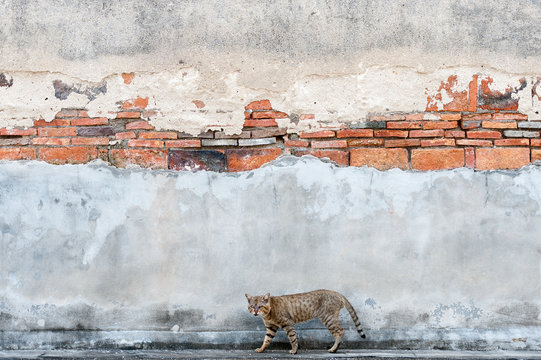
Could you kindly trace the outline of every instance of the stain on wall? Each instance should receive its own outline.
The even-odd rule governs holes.
[[[282,294],[329,287],[343,292],[355,307],[370,339],[366,346],[429,348],[433,346],[469,349],[519,348],[540,349],[536,339],[540,327],[538,230],[541,186],[538,167],[532,165],[517,171],[477,172],[466,169],[432,172],[380,171],[370,168],[341,168],[310,157],[299,158],[288,156],[255,171],[238,173],[132,170],[121,170],[101,164],[58,166],[37,162],[7,162],[0,164],[0,230],[1,329],[6,332],[3,347],[14,346],[18,340],[10,337],[15,331],[31,331],[25,339],[39,339],[39,331],[72,330],[104,337],[113,348],[123,342],[108,331],[130,338],[138,331],[158,343],[181,347],[188,343],[234,345],[251,332],[264,329],[246,311],[244,292]],[[317,320],[300,327],[318,347],[329,339]],[[64,336],[59,334],[40,341],[55,345]],[[346,340],[360,346],[353,330]],[[512,342],[518,332],[527,342]],[[344,312],[345,329],[352,324]],[[92,346],[81,339],[80,346]]]

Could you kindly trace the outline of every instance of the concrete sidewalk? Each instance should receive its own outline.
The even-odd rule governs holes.
[[[79,359],[83,360],[96,359],[228,359],[282,359],[286,358],[301,359],[383,359],[387,360],[398,359],[451,359],[455,360],[462,359],[468,360],[479,359],[541,359],[541,352],[525,351],[471,351],[407,350],[345,350],[335,354],[330,354],[324,351],[316,351],[312,350],[302,351],[295,355],[291,355],[285,350],[267,351],[261,355],[254,351],[240,350],[188,350],[172,351],[150,350],[131,350],[127,351],[119,350],[106,351],[74,350],[62,350],[40,351],[36,350],[18,351],[0,351],[0,359],[67,359],[72,360]]]

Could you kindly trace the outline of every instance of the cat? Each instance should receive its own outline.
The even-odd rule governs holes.
[[[310,292],[279,296],[272,296],[268,293],[263,296],[252,296],[245,294],[248,301],[248,311],[256,316],[260,315],[266,327],[266,334],[262,346],[255,351],[263,352],[271,342],[279,328],[283,328],[287,335],[292,347],[289,353],[294,354],[298,351],[298,343],[294,325],[296,323],[307,321],[314,318],[319,318],[331,333],[335,341],[329,352],[333,353],[337,351],[344,334],[344,330],[341,326],[338,319],[341,308],[345,306],[353,320],[356,328],[361,338],[366,338],[355,310],[347,299],[340,293],[329,290],[316,290]]]

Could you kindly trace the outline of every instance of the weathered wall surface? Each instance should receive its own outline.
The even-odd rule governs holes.
[[[342,291],[352,300],[368,329],[369,341],[361,344],[352,332],[346,336],[351,346],[397,347],[518,348],[539,349],[540,327],[539,169],[529,164],[541,159],[541,4],[537,1],[337,1],[99,1],[73,2],[0,0],[0,159],[49,161],[0,163],[0,347],[81,346],[255,346],[260,340],[261,324],[246,314],[243,293],[270,291],[277,294],[326,287]],[[300,343],[317,344],[330,340],[315,322],[306,324]],[[286,154],[326,157],[345,167],[340,169],[313,159],[287,157],[269,166],[259,167]],[[98,159],[114,166],[81,165]],[[482,172],[509,168],[510,172]]]
[[[537,89],[541,51],[538,42],[541,10],[537,1],[518,1],[506,4],[496,1],[485,1],[481,4],[464,1],[351,1],[345,2],[307,1],[262,3],[258,1],[245,0],[226,3],[218,1],[116,1],[90,1],[83,4],[49,1],[36,3],[23,1],[3,1],[0,5],[0,52],[0,100],[0,126],[29,126],[33,119],[42,117],[49,120],[62,108],[87,108],[92,116],[106,116],[117,109],[117,103],[140,96],[148,97],[156,113],[150,119],[156,127],[197,133],[212,125],[218,125],[238,133],[242,124],[242,107],[254,99],[270,99],[275,106],[289,113],[314,113],[318,121],[334,124],[357,121],[372,112],[399,111],[425,111],[428,96],[438,92],[440,85],[453,75],[459,78],[452,91],[462,91],[469,83],[473,74],[484,74],[494,79],[489,87],[501,91],[520,86],[519,80],[525,78],[527,84],[514,97],[521,99],[521,111],[533,114],[539,110],[537,104],[532,109],[532,90]],[[207,105],[205,114],[194,112],[193,100],[203,101]],[[135,79],[127,87],[121,76],[134,73]],[[452,100],[445,96],[440,102],[440,108]]]
[[[249,347],[262,340],[262,323],[247,312],[244,293],[289,293],[329,287],[343,292],[355,306],[369,337],[366,343],[359,342],[350,318],[342,313],[350,344],[368,347],[540,348],[541,249],[539,244],[541,172],[535,165],[513,172],[475,172],[468,169],[423,173],[394,170],[383,172],[370,168],[340,168],[311,157],[298,158],[289,156],[255,171],[231,174],[133,170],[120,170],[102,165],[73,165],[57,166],[36,162],[3,162],[0,167],[0,257],[0,324],[3,348],[49,346],[66,341],[65,346],[141,346],[145,343],[184,346],[188,344]],[[321,345],[331,340],[318,322],[309,322],[301,330],[301,343]]]

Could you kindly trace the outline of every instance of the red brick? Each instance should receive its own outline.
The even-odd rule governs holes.
[[[226,153],[228,170],[234,172],[252,170],[258,168],[264,164],[273,160],[282,154],[282,150],[278,148],[268,148],[266,149],[241,149],[227,150]]]
[[[37,137],[32,139],[32,144],[35,145],[47,145],[52,146],[50,145],[57,146],[68,146],[70,143],[70,138],[61,138],[41,137]]]
[[[425,113],[416,113],[414,114],[406,114],[405,119],[407,121],[419,121],[424,119]]]
[[[345,130],[338,130],[336,134],[337,138],[342,138],[361,137],[373,137],[373,130],[371,129],[347,129]]]
[[[109,138],[105,137],[74,137],[76,138],[72,138],[72,145],[99,145],[104,146],[109,145]]]
[[[39,148],[38,153],[38,159],[44,161],[55,164],[64,164],[68,163],[73,164],[77,164],[86,163],[97,158],[97,149],[94,147],[56,147],[50,148],[44,147],[46,148]]]
[[[122,105],[123,110],[124,109],[145,109],[148,105],[149,99],[148,97],[144,98],[138,97],[135,99],[133,99],[125,101]]]
[[[278,126],[277,122],[273,119],[259,119],[255,120],[253,119],[249,119],[244,121],[244,127],[276,127]]]
[[[246,120],[251,118],[251,112],[245,111],[244,113],[245,117],[245,121]]]
[[[541,139],[530,139],[530,143],[532,147],[541,147]]]
[[[501,133],[497,131],[486,131],[480,130],[482,131],[468,131],[467,134],[467,138],[470,139],[498,139],[502,137]]]
[[[496,120],[528,120],[528,115],[519,113],[494,113],[493,115],[493,119]]]
[[[505,169],[516,169],[521,167],[530,163],[530,148],[476,148],[476,168],[482,170]]]
[[[252,113],[252,118],[255,119],[271,119],[284,118],[288,118],[288,114],[284,113],[285,112],[273,111],[255,111],[253,112]]]
[[[465,166],[469,168],[474,168],[475,166],[475,151],[473,147],[466,147],[465,149],[464,147],[465,155]]]
[[[459,113],[442,113],[441,115],[440,113],[441,120],[446,121],[455,121],[460,120],[462,119],[462,115]]]
[[[492,141],[490,140],[484,140],[464,139],[456,139],[456,144],[460,146],[473,146],[488,147],[492,146]]]
[[[301,132],[300,135],[301,138],[324,138],[333,137],[335,136],[335,132],[330,130],[322,130],[324,131],[310,132]]]
[[[129,118],[127,119],[135,118],[139,118],[141,117],[141,113],[139,112],[119,112],[116,114],[116,118],[119,119],[124,119]]]
[[[177,133],[175,132],[140,132],[139,134],[139,138],[142,139],[177,139]]]
[[[74,126],[85,126],[100,125],[104,125],[108,124],[108,119],[106,118],[77,118],[71,120],[71,124]]]
[[[390,129],[421,129],[422,125],[421,122],[417,121],[400,121],[396,122],[387,122],[387,128]]]
[[[459,138],[465,138],[465,132],[461,130],[446,130],[444,133],[445,138],[446,137]]]
[[[300,120],[310,120],[315,119],[315,114],[301,114],[300,116]]]
[[[286,140],[288,139],[284,140],[284,146],[287,147],[307,147],[309,146],[309,142],[308,141],[298,140]]]
[[[11,160],[31,160],[36,159],[36,151],[34,148],[26,147],[0,147],[0,159]]]
[[[418,139],[388,139],[386,140],[385,141],[385,147],[389,148],[392,147],[413,147],[420,146],[422,140]]]
[[[465,161],[463,149],[413,149],[412,151],[411,160],[412,168],[418,170],[426,171],[435,170],[459,168],[464,166]]]
[[[130,122],[126,124],[126,129],[129,130],[153,130],[156,128],[147,122],[147,121],[142,120],[140,121],[136,121]]]
[[[421,138],[432,137],[443,137],[444,135],[444,130],[440,129],[437,129],[433,130],[411,130],[408,135],[412,138]]]
[[[489,113],[478,113],[474,114],[466,114],[462,116],[462,120],[465,121],[486,120],[490,120],[492,117],[493,116]]]
[[[424,130],[439,129],[453,129],[458,127],[458,122],[456,121],[424,121],[422,125]]]
[[[403,114],[385,114],[381,115],[372,115],[369,117],[370,121],[401,121],[406,120],[406,116]]]
[[[164,143],[163,141],[153,140],[135,140],[131,139],[133,140],[128,140],[128,146],[131,147],[150,147],[159,148],[164,147]]]
[[[245,107],[246,110],[272,110],[272,108],[271,104],[269,100],[263,99],[265,100],[262,100],[254,101],[247,105]]]
[[[434,139],[422,140],[421,143],[421,147],[425,147],[446,146],[446,147],[455,146],[455,139],[449,138],[445,138],[443,139]]]
[[[145,168],[164,169],[168,168],[167,150],[145,149],[110,149],[109,160],[112,165],[119,167],[125,167],[128,165],[138,165]]]
[[[408,131],[404,130],[375,130],[374,132],[374,136],[377,137],[394,137],[407,138],[408,136]]]
[[[131,131],[127,132],[124,132],[116,133],[115,136],[117,139],[132,139],[136,138],[136,136],[135,132]]]
[[[77,134],[77,129],[74,127],[52,128],[47,127],[43,127],[38,129],[38,136],[43,137],[59,137],[76,136]]]
[[[299,151],[295,151],[294,155],[298,156],[311,155],[320,158],[328,158],[338,164],[338,165],[347,166],[349,162],[349,155],[348,151],[340,150],[303,150]]]
[[[36,134],[36,129],[32,128],[24,129],[14,129],[0,128],[0,136],[31,136]]]
[[[38,119],[40,120],[34,120],[33,124],[37,127],[44,126],[69,126],[71,122],[69,119],[54,119],[50,121],[47,121],[43,119]]]
[[[366,138],[368,139],[352,139],[348,140],[348,146],[352,147],[356,147],[377,146],[383,146],[384,142],[384,139]]]
[[[454,112],[466,111],[468,107],[468,90],[457,91],[456,88],[458,84],[457,77],[456,75],[451,75],[446,81],[442,81],[440,86],[436,92],[427,97],[427,102],[426,111],[439,111],[442,109],[438,109],[438,103],[441,103],[444,97],[452,99],[449,103],[443,105],[443,111],[456,111]]]
[[[473,75],[473,79],[472,80],[469,84],[468,101],[468,111],[473,112],[477,111],[477,107],[478,85],[478,75]]]
[[[407,169],[409,167],[408,154],[406,149],[400,148],[359,148],[350,150],[350,164],[353,166],[370,166],[382,170],[393,168]]]
[[[484,120],[486,121],[482,121],[482,127],[484,128],[497,129],[516,129],[517,125],[516,121],[510,120],[496,121],[488,120]]]
[[[345,140],[332,140],[328,141],[312,141],[311,143],[311,147],[315,149],[339,148],[343,148],[347,147],[347,141]]]
[[[531,145],[529,139],[523,138],[519,138],[515,139],[505,139],[495,140],[494,143],[495,146],[527,146]]]
[[[201,147],[201,140],[199,139],[186,139],[184,140],[171,140],[165,141],[165,147],[182,148],[194,148]]]
[[[537,149],[532,149],[531,152],[531,162],[538,161],[536,160],[541,160],[541,150]]]

